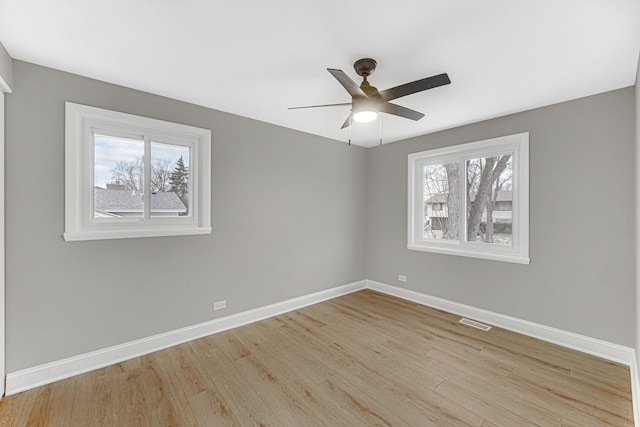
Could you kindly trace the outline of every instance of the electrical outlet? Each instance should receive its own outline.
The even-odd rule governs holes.
[[[213,310],[215,311],[223,309],[227,308],[226,307],[226,300],[221,300],[223,301],[218,301],[213,303]]]
[[[407,282],[407,277],[404,275],[398,275],[398,281],[403,282]]]

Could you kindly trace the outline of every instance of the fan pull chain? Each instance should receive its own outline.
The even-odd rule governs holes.
[[[353,120],[352,122],[352,117],[350,114],[349,119],[349,135],[348,144],[350,147],[351,143],[352,132],[352,128]]]
[[[382,143],[382,123],[381,125],[382,120],[382,116],[379,112],[378,116],[379,120],[379,144],[381,147]]]

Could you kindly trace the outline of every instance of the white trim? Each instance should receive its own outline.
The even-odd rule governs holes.
[[[354,292],[364,289],[366,282],[363,280],[280,302],[266,306],[187,327],[118,345],[10,373],[7,376],[7,395],[11,395],[73,376],[167,348],[199,338],[241,326]]]
[[[0,93],[12,93],[11,87],[10,86],[4,78],[0,75]]]
[[[635,422],[634,425],[640,427],[640,378],[638,370],[637,351],[633,348],[633,354],[634,360],[631,362],[630,367],[631,384],[632,394],[633,414]]]
[[[123,230],[100,230],[69,233],[65,232],[63,235],[65,241],[75,241],[98,240],[113,239],[130,238],[151,237],[174,236],[191,235],[212,234],[212,227],[183,228],[175,227],[164,227],[162,228],[140,228]]]
[[[5,94],[0,90],[0,399],[4,396],[6,381],[5,352],[5,256],[5,162]]]
[[[526,257],[522,257],[515,255],[510,255],[497,253],[479,252],[470,251],[466,248],[450,247],[428,247],[417,245],[408,244],[407,249],[411,250],[461,256],[472,258],[483,259],[523,264],[530,264],[530,258]]]
[[[556,344],[629,366],[633,363],[635,356],[635,351],[631,348],[547,326],[478,308],[406,289],[370,280],[367,280],[367,288],[383,293],[455,314],[538,339]]]

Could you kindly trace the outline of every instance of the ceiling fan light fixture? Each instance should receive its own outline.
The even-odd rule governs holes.
[[[352,117],[353,121],[360,123],[368,123],[376,120],[379,112],[379,107],[375,99],[368,98],[353,98],[353,111]]]
[[[357,112],[353,115],[353,119],[355,122],[362,123],[368,123],[373,121],[377,119],[378,113],[375,111],[368,110],[365,110]]]

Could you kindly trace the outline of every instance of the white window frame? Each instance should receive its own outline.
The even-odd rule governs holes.
[[[408,161],[408,249],[429,252],[525,264],[530,264],[529,251],[529,132],[512,135],[409,154]],[[466,241],[466,214],[467,210],[466,193],[466,160],[512,153],[513,166],[512,237],[512,247],[486,243]],[[460,240],[428,239],[423,237],[424,200],[423,167],[430,165],[459,162],[460,204]]]
[[[65,102],[65,231],[63,236],[66,241],[73,241],[149,237],[207,234],[211,234],[211,130],[113,111],[74,103]],[[190,193],[189,215],[182,217],[155,217],[150,214],[149,168],[145,168],[144,215],[140,218],[94,219],[94,133],[141,139],[145,145],[145,164],[150,165],[150,143],[155,142],[189,147]]]

